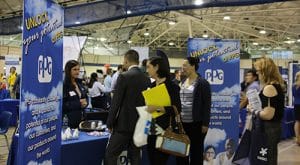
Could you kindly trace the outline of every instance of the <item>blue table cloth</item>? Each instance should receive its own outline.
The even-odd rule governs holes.
[[[15,126],[17,125],[17,121],[19,113],[19,100],[17,99],[3,99],[5,100],[0,100],[0,111],[8,111],[12,113],[12,118],[10,122],[10,126]]]
[[[80,132],[80,137],[78,140],[64,141],[62,143],[61,153],[61,157],[62,165],[101,165],[102,160],[104,159],[106,146],[108,141],[108,136],[104,136],[98,137],[90,136],[83,132]]]
[[[91,136],[87,135],[85,132],[80,132],[80,134],[79,139],[75,140],[64,141],[62,142],[61,151],[61,165],[101,165],[102,160],[104,159],[106,146],[108,141],[108,136],[103,136],[99,137]],[[18,140],[18,136],[14,136],[12,142],[9,154],[7,165],[17,165],[17,159]]]

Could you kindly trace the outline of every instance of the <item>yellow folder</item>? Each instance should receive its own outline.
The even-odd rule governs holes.
[[[141,93],[143,94],[146,104],[146,105],[163,106],[171,106],[171,100],[169,94],[165,85],[166,84],[161,84],[157,86],[150,89],[146,90]],[[156,112],[156,111],[152,113],[152,117],[155,118],[156,118],[164,114],[163,112]]]

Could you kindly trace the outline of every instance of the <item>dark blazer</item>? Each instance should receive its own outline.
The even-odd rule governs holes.
[[[136,108],[136,107],[145,105],[144,96],[143,98],[142,91],[143,91],[150,87],[150,80],[138,67],[134,67],[130,69],[130,70],[119,75],[116,86],[112,101],[112,104],[109,113],[107,121],[107,127],[121,133],[133,133],[135,128],[136,123],[138,118],[138,114]]]
[[[193,121],[196,122],[202,122],[202,125],[207,126],[208,128],[210,120],[211,102],[211,90],[210,85],[208,81],[204,79],[199,76],[196,81],[195,87],[193,93],[193,98],[192,111]],[[184,82],[185,81],[181,82],[184,83]]]
[[[69,120],[69,126],[72,128],[76,128],[78,127],[82,117],[82,113],[84,109],[84,108],[81,107],[80,99],[87,99],[87,95],[85,90],[80,80],[76,78],[76,82],[79,88],[81,93],[81,97],[79,99],[79,96],[74,87],[69,84],[64,82],[63,87],[63,116],[61,117],[64,117],[64,115],[67,115]]]

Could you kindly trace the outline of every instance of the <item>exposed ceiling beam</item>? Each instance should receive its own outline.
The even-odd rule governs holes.
[[[256,34],[251,33],[244,31],[243,31],[239,29],[226,26],[223,26],[225,25],[214,23],[216,22],[205,21],[205,22],[213,24],[220,26],[222,26],[226,28],[227,29],[229,29],[233,31],[238,32],[249,35],[249,36],[253,36],[259,38],[263,40],[269,41],[275,43],[280,44],[280,42],[276,41],[275,40],[260,36]]]
[[[221,15],[228,14],[249,13],[253,13],[268,12],[273,12],[284,11],[299,10],[300,8],[300,7],[289,7],[285,8],[277,8],[267,9],[251,10],[236,11],[222,12],[210,14],[205,14],[202,16],[208,16]]]
[[[205,28],[221,38],[223,38],[223,36],[211,28],[207,26],[200,21],[202,20],[198,18],[184,13],[175,11],[176,13],[183,16],[187,16],[194,20],[196,20],[197,24],[198,23]]]
[[[163,32],[151,41],[146,45],[148,46],[152,44],[152,43],[161,37],[165,34],[169,32],[169,31],[173,29],[179,24],[181,23],[179,22],[177,23],[174,25],[173,25],[169,28]]]

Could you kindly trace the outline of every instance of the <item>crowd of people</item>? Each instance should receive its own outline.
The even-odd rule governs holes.
[[[110,69],[107,70],[107,75],[103,80],[103,73],[97,72],[91,74],[90,79],[87,86],[88,90],[84,89],[82,82],[78,80],[79,70],[79,62],[72,60],[66,63],[65,70],[63,109],[63,113],[67,115],[70,121],[69,126],[75,128],[82,119],[82,111],[87,105],[87,95],[91,96],[91,101],[92,107],[106,108],[110,111],[107,120],[107,126],[111,134],[106,150],[104,164],[116,164],[118,157],[123,150],[128,150],[128,154],[131,164],[136,165],[141,163],[141,148],[135,146],[133,142],[133,135],[138,116],[136,107],[146,105],[141,92],[148,88],[152,88],[164,83],[171,99],[171,106],[165,106],[147,105],[147,111],[150,113],[156,111],[164,114],[152,120],[147,146],[147,151],[150,164],[166,164],[168,159],[169,155],[161,151],[156,148],[156,142],[157,136],[161,134],[160,130],[165,130],[169,125],[170,117],[175,120],[175,108],[180,114],[185,132],[191,140],[190,153],[189,157],[176,157],[177,164],[217,164],[226,165],[231,163],[236,147],[236,142],[232,139],[227,139],[225,145],[225,152],[216,155],[215,146],[204,146],[204,140],[209,127],[211,103],[211,95],[210,84],[197,73],[199,66],[199,59],[192,57],[188,57],[183,60],[181,71],[177,70],[172,78],[169,66],[164,58],[158,57],[153,57],[144,62],[144,66],[139,67],[139,56],[137,52],[132,49],[125,53],[123,65],[118,66],[118,70],[113,75]],[[259,124],[263,125],[269,147],[268,164],[273,165],[277,164],[278,153],[277,148],[280,138],[281,130],[281,121],[283,117],[284,103],[284,83],[280,74],[278,68],[272,60],[268,58],[262,58],[254,63],[254,69],[247,71],[245,80],[247,84],[241,97],[240,108],[247,108],[250,116],[260,120]],[[248,105],[248,99],[245,93],[250,90],[257,90],[262,107],[258,110]],[[111,108],[109,108],[102,104],[104,95]],[[299,142],[299,123],[295,125],[296,134]],[[295,96],[300,85],[297,80],[294,89]],[[176,123],[171,123],[172,129],[177,129]],[[300,103],[296,100],[296,110]],[[300,77],[300,73],[296,76]]]

